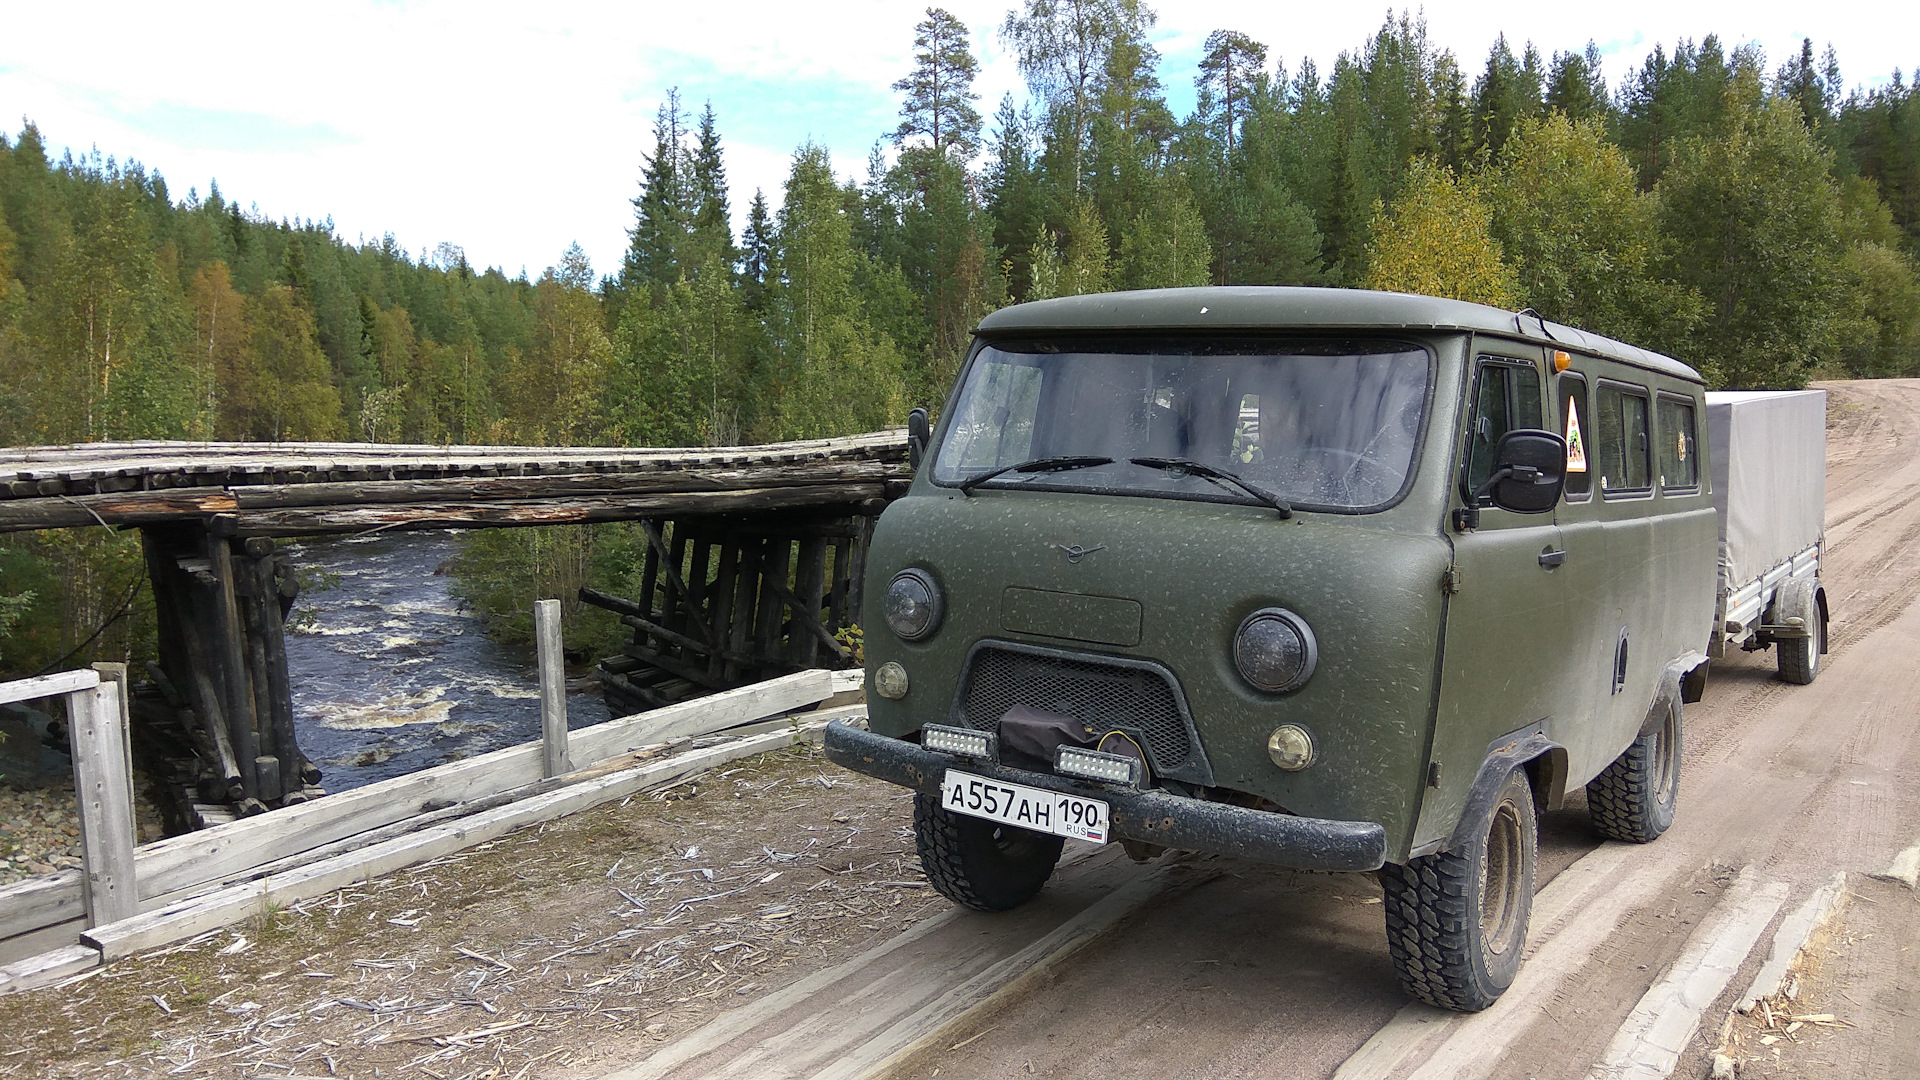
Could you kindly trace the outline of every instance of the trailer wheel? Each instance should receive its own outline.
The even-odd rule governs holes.
[[[1516,769],[1507,777],[1485,834],[1463,850],[1445,851],[1413,859],[1404,866],[1389,864],[1380,870],[1390,953],[1401,984],[1408,994],[1432,1006],[1473,1013],[1489,1007],[1511,984],[1519,967],[1529,925],[1537,850],[1537,827],[1531,787],[1525,769]]]
[[[1640,844],[1653,841],[1668,829],[1674,819],[1681,767],[1682,736],[1680,704],[1669,699],[1661,706],[1666,713],[1658,725],[1640,737],[1586,786],[1590,816],[1596,831],[1606,838]]]
[[[978,911],[1006,911],[1032,900],[1048,880],[1062,852],[1064,841],[1060,836],[1037,833],[955,813],[941,806],[938,798],[916,793],[914,800],[914,823],[917,849],[924,871],[936,891],[956,903]]]
[[[1805,638],[1783,639],[1777,641],[1776,649],[1778,672],[1782,680],[1797,685],[1810,684],[1817,677],[1821,653],[1825,651],[1827,627],[1818,599],[1816,583],[1795,581],[1782,586],[1781,595],[1775,602],[1778,607],[1791,609],[1790,613],[1802,617],[1809,632]]]

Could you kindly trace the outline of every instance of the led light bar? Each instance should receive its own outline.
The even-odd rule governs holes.
[[[971,729],[927,724],[922,730],[922,746],[926,749],[965,758],[997,762],[997,738],[995,734]]]
[[[1056,750],[1055,772],[1113,784],[1139,788],[1143,763],[1134,757],[1062,745]]]

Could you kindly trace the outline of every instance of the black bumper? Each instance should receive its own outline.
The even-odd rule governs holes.
[[[1083,784],[1062,777],[958,758],[835,721],[828,726],[823,740],[828,757],[843,767],[937,798],[947,769],[956,766],[976,775],[1107,801],[1111,814],[1110,835],[1177,849],[1233,855],[1289,867],[1336,871],[1370,871],[1385,864],[1385,829],[1378,823],[1307,818],[1176,796],[1162,791],[1133,792]]]

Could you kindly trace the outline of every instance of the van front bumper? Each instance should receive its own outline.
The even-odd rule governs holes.
[[[1161,791],[1132,791],[1085,784],[1064,777],[951,756],[835,721],[825,730],[824,745],[829,759],[844,767],[938,799],[947,768],[954,767],[982,776],[1107,802],[1111,812],[1110,836],[1178,849],[1232,855],[1295,868],[1337,871],[1371,871],[1385,863],[1386,841],[1384,828],[1379,823],[1308,818],[1177,796]]]

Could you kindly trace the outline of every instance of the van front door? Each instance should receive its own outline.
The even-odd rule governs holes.
[[[1426,793],[1414,842],[1417,847],[1449,836],[1491,740],[1554,714],[1561,691],[1552,675],[1568,642],[1562,593],[1556,572],[1563,553],[1552,514],[1522,514],[1499,509],[1482,499],[1478,527],[1450,530],[1454,563],[1444,631],[1441,679]],[[1479,357],[1474,368],[1470,411],[1462,435],[1453,505],[1461,508],[1493,471],[1493,450],[1507,430],[1543,427],[1541,358],[1516,348],[1517,355]]]

